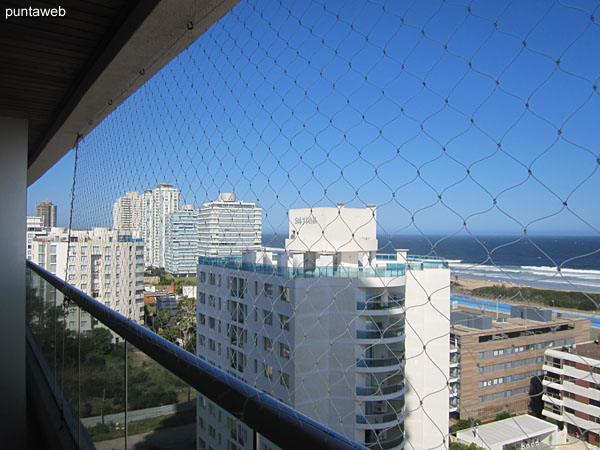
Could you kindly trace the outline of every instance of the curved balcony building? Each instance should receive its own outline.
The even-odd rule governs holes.
[[[264,391],[330,428],[372,449],[402,449],[407,443],[413,448],[442,448],[446,445],[447,427],[437,436],[430,436],[431,420],[447,425],[449,408],[447,395],[449,314],[443,314],[449,307],[449,270],[442,260],[407,259],[406,251],[383,255],[377,255],[375,207],[360,209],[339,207],[289,211],[290,230],[285,249],[267,249],[245,252],[242,257],[220,258],[200,258],[198,269],[198,354],[206,360]],[[415,423],[405,436],[405,427],[411,420]],[[437,371],[429,370],[432,365],[439,367]]]

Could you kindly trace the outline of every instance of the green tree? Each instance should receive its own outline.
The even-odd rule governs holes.
[[[111,353],[113,347],[112,345],[113,337],[111,332],[107,329],[102,327],[98,327],[91,330],[90,336],[93,350],[97,355],[106,355]]]
[[[502,420],[513,417],[513,413],[512,415],[509,411],[504,411],[499,413],[498,413],[495,420],[497,421]]]
[[[483,450],[482,448],[477,446],[474,444],[469,444],[469,445],[456,442],[451,442],[449,446],[450,450]]]
[[[456,424],[452,425],[450,428],[450,433],[456,433],[456,432],[461,430],[470,428],[477,425],[481,425],[482,424],[481,420],[477,419],[474,419],[470,417],[471,418],[465,419],[467,420],[463,419],[458,420]]]

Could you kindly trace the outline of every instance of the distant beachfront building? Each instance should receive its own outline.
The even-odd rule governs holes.
[[[69,231],[64,228],[55,228],[46,234],[34,237],[32,241],[32,261],[114,310],[143,325],[143,308],[144,244],[142,240],[127,236],[119,235],[118,231],[105,228],[95,228],[91,230],[72,230],[70,246],[68,242]],[[77,317],[77,308],[70,308],[67,323],[68,328],[75,329],[80,326],[82,331],[91,329],[91,320],[88,314],[82,311]]]
[[[168,214],[178,211],[180,203],[180,191],[169,184],[162,183],[157,185],[155,189],[149,189],[145,191],[142,196],[142,218],[141,231],[145,244],[145,265],[150,266],[164,268],[165,262],[166,218]]]
[[[596,448],[600,446],[600,345],[598,340],[589,342],[546,350],[544,364],[545,376],[543,382],[544,390],[542,398],[544,402],[543,416],[556,421],[562,426],[566,425],[568,434],[576,435]]]
[[[450,275],[447,265],[441,260],[408,258],[405,250],[389,255],[377,255],[376,210],[373,205],[362,209],[339,207],[289,210],[289,235],[284,249],[263,249],[245,252],[242,256],[201,257],[198,267],[197,330],[197,353],[203,359],[282,401],[326,426],[370,448],[400,449],[447,448],[448,420],[449,287]],[[198,397],[198,434],[200,448],[217,447],[222,437],[222,447],[251,448],[252,442],[244,440],[244,447],[236,437],[253,434],[240,429],[227,413],[218,416],[206,409],[206,399]],[[206,426],[225,431],[223,435],[207,432]]]
[[[514,414],[527,413],[530,401],[531,378],[543,376],[542,366],[545,348],[568,345],[589,340],[590,319],[562,316],[543,309],[521,306],[512,306],[509,316],[493,317],[480,314],[478,310],[451,311],[450,394],[451,412],[457,414],[460,419],[472,418],[487,421],[495,419],[497,414],[508,411]]]
[[[180,211],[172,213],[166,215],[166,234],[165,257],[165,270],[169,273],[181,276],[195,276],[198,260],[199,252],[198,248],[199,240],[199,211],[195,210],[193,205],[183,205]]]
[[[47,198],[40,203],[36,205],[36,216],[42,218],[42,224],[44,228],[56,227],[57,215],[57,206],[52,203]]]
[[[221,193],[217,200],[205,204],[199,211],[199,239],[198,248],[200,256],[222,256],[241,255],[243,251],[257,249],[261,246],[262,232],[262,208],[256,204],[236,200],[235,193]]]
[[[142,207],[142,197],[138,192],[132,191],[127,193],[123,196],[118,198],[113,207],[113,229],[118,230],[124,234],[130,233],[138,238],[141,233]]]

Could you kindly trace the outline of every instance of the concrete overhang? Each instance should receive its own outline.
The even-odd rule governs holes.
[[[142,0],[137,2],[126,1],[121,5],[128,10],[120,16],[116,26],[106,27],[107,38],[102,40],[100,48],[95,48],[81,67],[77,67],[77,76],[69,83],[67,92],[57,97],[55,103],[50,103],[53,112],[46,121],[38,121],[39,132],[30,133],[28,156],[28,185],[32,184],[49,169],[73,147],[77,140],[87,135],[109,114],[155,74],[236,5],[240,0]],[[30,105],[14,102],[7,108],[18,114],[32,115],[36,111],[29,111]],[[34,70],[40,71],[38,54],[35,64],[29,64],[25,75],[41,77]],[[7,79],[14,80],[19,78],[18,67],[8,72]],[[54,64],[53,71],[57,64],[49,54],[48,59],[40,64]],[[55,22],[57,30],[42,30],[60,32],[60,22]],[[75,7],[79,8],[90,2],[79,2]],[[84,29],[78,37],[85,38]],[[40,45],[53,45],[43,41]],[[32,89],[37,87],[34,83],[30,83]],[[1,92],[9,97],[11,92]],[[68,2],[61,2],[68,9]],[[18,36],[11,36],[17,43]],[[114,6],[115,2],[106,2]]]

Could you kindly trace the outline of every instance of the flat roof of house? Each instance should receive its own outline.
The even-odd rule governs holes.
[[[551,326],[558,326],[581,321],[589,320],[589,319],[577,317],[558,317],[554,313],[552,322],[547,322],[517,318],[506,318],[506,321],[502,322],[497,322],[493,316],[492,319],[492,327],[488,329],[478,329],[456,324],[451,327],[451,333],[459,335],[472,335],[498,333],[504,333],[514,331],[521,331],[529,329],[541,328]],[[489,316],[492,314],[486,314]]]
[[[556,431],[557,427],[550,423],[529,415],[518,416],[459,431],[457,437],[468,442],[474,442],[474,437],[477,437],[491,447],[496,444],[508,444],[536,437]]]

